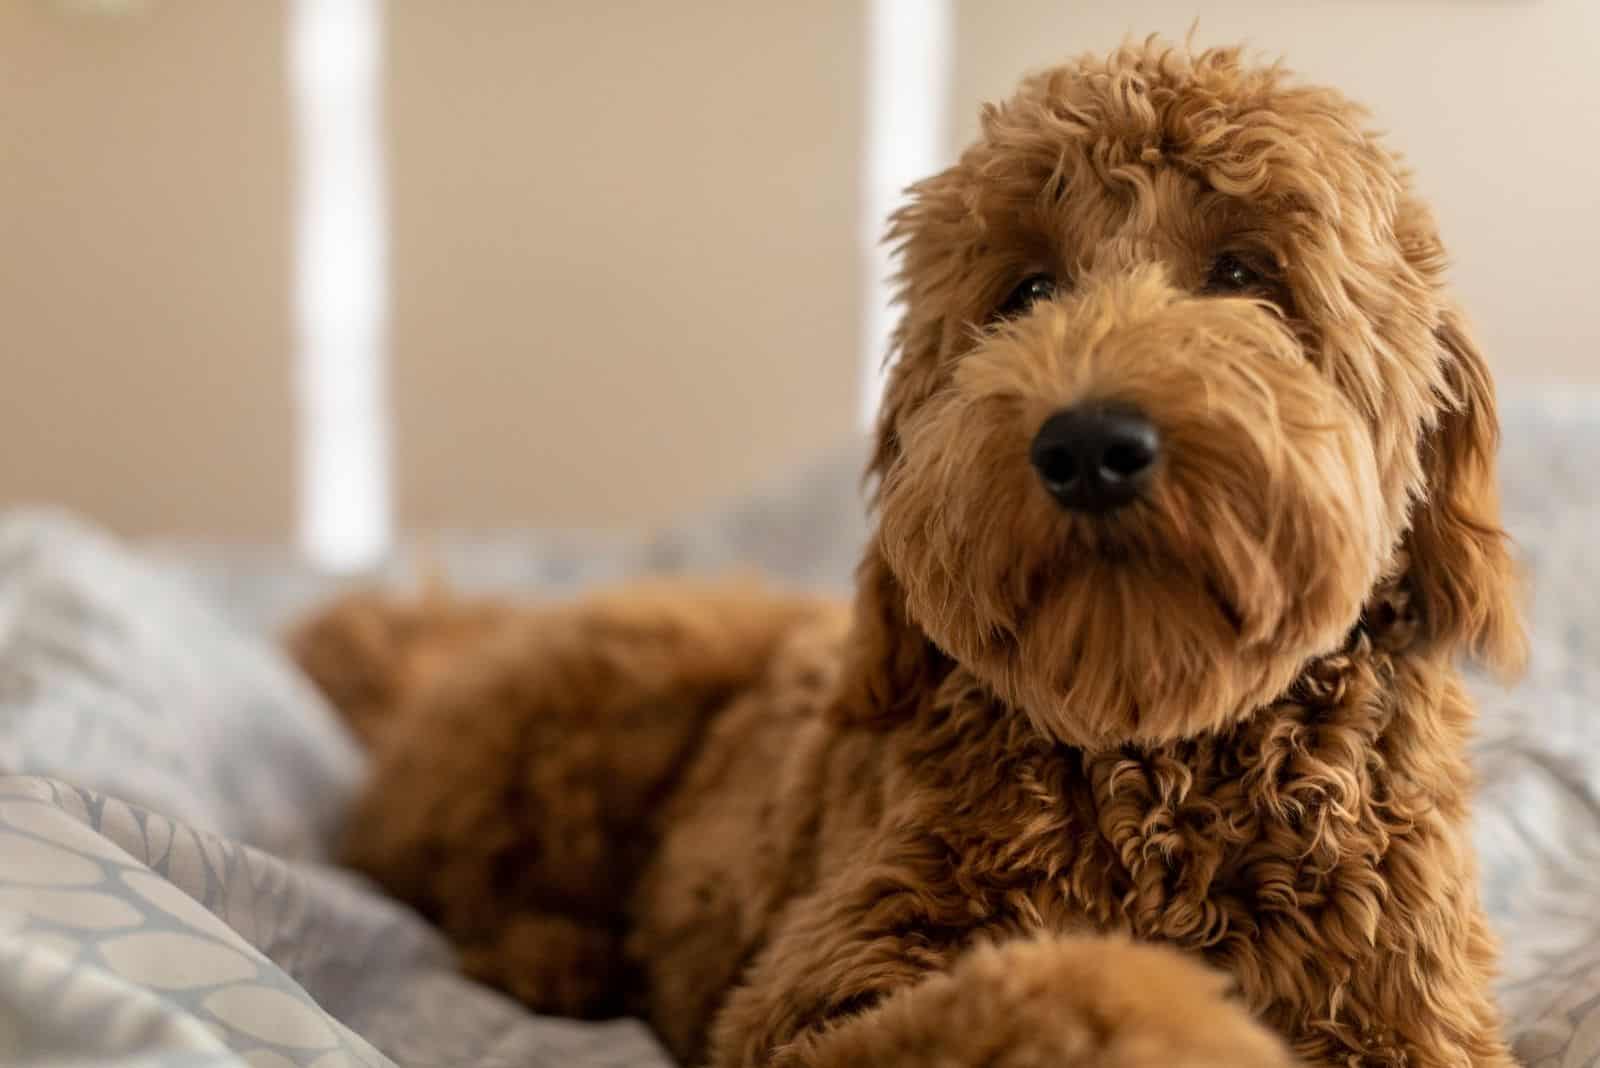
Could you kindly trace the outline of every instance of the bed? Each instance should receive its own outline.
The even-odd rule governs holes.
[[[124,545],[76,517],[37,508],[0,512],[0,1063],[23,1065],[430,1065],[649,1068],[670,1063],[640,1022],[580,1023],[539,1017],[455,973],[449,947],[418,918],[329,861],[330,843],[365,767],[362,753],[271,641],[282,622],[339,586],[276,550],[173,543]],[[1531,577],[1533,656],[1527,677],[1510,691],[1476,680],[1483,710],[1475,758],[1481,782],[1476,826],[1485,897],[1506,949],[1500,992],[1520,1059],[1539,1068],[1600,1068],[1600,655],[1600,493],[1588,465],[1600,451],[1600,395],[1528,387],[1505,395],[1503,469],[1507,518]],[[429,544],[459,588],[553,596],[638,573],[758,569],[796,586],[845,590],[866,527],[856,482],[864,447],[856,442],[730,504],[646,537],[570,532],[460,532]],[[402,550],[373,580],[404,585],[415,572],[413,554]]]

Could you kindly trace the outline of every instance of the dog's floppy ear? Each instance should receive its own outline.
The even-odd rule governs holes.
[[[906,418],[936,392],[942,380],[941,356],[951,324],[946,319],[959,278],[958,262],[964,243],[957,234],[970,219],[959,165],[911,186],[908,202],[892,215],[886,240],[895,246],[900,264],[897,299],[903,314],[891,340],[891,362],[866,475],[876,495],[901,455],[899,432]],[[832,713],[837,719],[857,724],[885,724],[910,715],[951,665],[908,615],[904,590],[890,568],[874,535],[857,570],[852,630],[846,652],[840,691]]]
[[[896,300],[902,314],[890,341],[888,377],[877,420],[875,444],[866,474],[880,484],[900,454],[898,430],[905,416],[934,394],[943,378],[942,355],[951,331],[959,328],[949,319],[961,278],[961,259],[970,239],[971,213],[967,204],[965,174],[959,164],[910,186],[906,202],[891,215],[885,241],[894,248],[898,261]]]
[[[845,653],[840,689],[831,713],[837,720],[851,724],[885,726],[914,713],[920,700],[930,693],[950,663],[907,614],[905,593],[887,564],[874,538],[858,568],[852,626]]]
[[[1426,494],[1414,507],[1407,543],[1413,596],[1418,597],[1422,624],[1429,639],[1466,652],[1509,675],[1520,668],[1526,652],[1520,616],[1519,582],[1501,523],[1494,465],[1499,433],[1492,380],[1486,362],[1470,335],[1458,309],[1447,307],[1436,330],[1448,396],[1435,426],[1421,442]]]
[[[940,379],[938,358],[943,328],[943,319],[915,323],[908,312],[897,329],[892,344],[895,357],[890,368],[876,423],[874,442],[866,473],[876,492],[900,455],[899,428],[904,417],[936,393]]]

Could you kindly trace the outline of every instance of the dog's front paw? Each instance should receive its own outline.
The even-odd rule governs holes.
[[[890,996],[873,1008],[803,1038],[787,1048],[776,1062],[786,1068],[854,1068],[871,1065],[940,1068],[1288,1068],[1295,1063],[1282,1042],[1226,997],[1226,979],[1176,950],[1106,938],[1043,938],[975,948],[950,970]]]

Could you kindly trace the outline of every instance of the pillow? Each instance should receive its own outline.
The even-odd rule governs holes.
[[[322,699],[267,639],[243,634],[189,591],[102,534],[61,513],[23,510],[0,514],[0,773],[47,775],[122,798],[198,827],[291,857],[321,856],[364,770],[364,755]]]

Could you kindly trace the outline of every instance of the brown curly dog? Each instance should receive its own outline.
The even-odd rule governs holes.
[[[872,463],[878,525],[861,566],[853,610],[746,589],[654,586],[546,608],[361,599],[333,607],[294,636],[299,658],[376,741],[377,776],[349,831],[348,859],[434,919],[459,943],[468,969],[548,1012],[645,1014],[679,1058],[718,1066],[903,1064],[968,1066],[1511,1065],[1489,989],[1495,953],[1475,889],[1465,743],[1474,716],[1453,662],[1464,652],[1512,670],[1522,642],[1492,471],[1497,425],[1488,370],[1446,294],[1440,238],[1402,170],[1346,99],[1220,49],[1194,54],[1151,42],[1041,73],[983,116],[982,136],[951,168],[917,185],[891,228],[902,258],[904,313]]]

